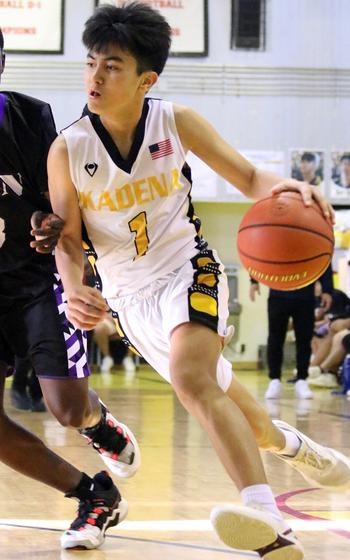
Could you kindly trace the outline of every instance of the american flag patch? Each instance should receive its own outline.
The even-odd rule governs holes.
[[[149,146],[149,150],[151,155],[152,160],[154,160],[174,153],[173,147],[172,146],[171,141],[169,138]]]

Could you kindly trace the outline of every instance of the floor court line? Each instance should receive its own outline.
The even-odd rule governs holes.
[[[166,532],[199,533],[212,532],[213,528],[209,520],[163,520],[159,521],[123,521],[117,528],[112,530],[120,532],[158,532],[162,533]],[[349,517],[330,520],[310,515],[305,512],[301,512],[287,506],[284,501],[283,505],[280,501],[279,506],[281,510],[295,517],[295,519],[288,519],[288,523],[294,531],[301,532],[307,532],[314,531],[318,532],[327,531],[341,531],[349,528]],[[4,528],[22,528],[55,531],[61,531],[66,529],[70,522],[67,520],[38,520],[16,519],[0,519],[0,526]],[[111,536],[121,536],[108,533]],[[350,533],[348,533],[346,538],[350,538]]]
[[[120,535],[115,535],[108,533],[106,535],[106,539],[115,539],[133,542],[137,542],[160,545],[170,547],[198,550],[232,555],[235,551],[232,549],[226,549],[201,545],[197,545],[186,543],[171,541],[166,541],[155,539],[150,539],[138,537],[131,537]],[[33,529],[41,531],[57,532],[61,532],[63,528],[44,527],[32,524],[28,525],[20,523],[11,523],[0,520],[0,527],[4,528]],[[237,551],[241,557],[256,558],[256,554],[252,552],[241,551]],[[64,529],[66,529],[69,524],[68,522],[58,522],[60,523],[64,523]]]
[[[317,527],[325,526],[326,530],[331,531],[344,538],[350,539],[349,524],[349,519],[344,519],[336,520],[336,522],[326,520],[320,516],[312,515],[289,506],[287,502],[289,498],[302,494],[319,490],[318,488],[309,488],[300,490],[292,491],[282,494],[277,497],[277,503],[280,510],[296,518],[293,524],[298,520],[303,523],[311,523]]]

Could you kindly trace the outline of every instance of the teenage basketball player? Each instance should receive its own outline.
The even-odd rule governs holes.
[[[325,198],[308,184],[284,179],[256,169],[225,142],[209,123],[191,109],[145,96],[156,82],[166,62],[170,44],[170,27],[159,13],[143,3],[133,2],[122,7],[101,6],[86,23],[83,41],[88,50],[86,69],[86,86],[89,113],[64,130],[52,146],[49,156],[49,185],[54,210],[66,222],[55,256],[67,295],[69,319],[79,328],[92,328],[104,311],[105,297],[126,339],[167,380],[171,382],[181,402],[206,430],[222,463],[241,493],[244,506],[229,505],[215,508],[212,513],[212,521],[221,539],[232,548],[254,550],[267,560],[303,559],[303,548],[281,516],[266,478],[256,442],[262,447],[270,449],[299,470],[315,485],[344,488],[350,484],[350,462],[342,455],[316,444],[288,424],[273,422],[232,375],[231,364],[220,355],[226,334],[228,287],[223,267],[215,251],[209,248],[201,234],[200,221],[194,212],[190,197],[191,181],[190,171],[184,160],[189,149],[247,196],[256,199],[285,190],[300,191],[307,206],[314,196],[327,217],[333,213]],[[81,220],[87,231],[86,242],[97,260],[95,264],[103,298],[82,285]]]
[[[40,254],[30,247],[31,216],[35,210],[33,225],[39,237],[47,234],[41,228],[40,212],[51,212],[46,196],[47,192],[46,159],[50,145],[56,136],[55,126],[49,105],[38,100],[14,92],[1,92],[0,97],[0,395],[0,459],[16,470],[62,491],[68,496],[77,498],[81,501],[78,518],[62,538],[62,546],[67,547],[79,545],[92,549],[103,542],[106,528],[117,523],[119,516],[126,515],[126,505],[107,473],[100,473],[92,479],[67,463],[47,449],[41,441],[8,418],[3,407],[3,395],[6,374],[10,371],[13,355],[28,356],[39,379],[47,405],[62,425],[78,428],[80,433],[89,440],[111,470],[121,476],[132,476],[140,463],[138,446],[131,431],[113,417],[95,393],[88,386],[89,371],[86,353],[86,336],[66,319],[66,300],[55,267],[54,257],[50,254]],[[52,248],[61,226],[57,217],[51,216],[56,225],[49,236],[32,243],[42,252]],[[0,75],[5,64],[3,36],[0,30]]]

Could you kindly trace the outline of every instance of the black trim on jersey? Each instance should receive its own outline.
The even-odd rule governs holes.
[[[88,116],[95,131],[99,137],[110,157],[117,166],[125,172],[130,174],[134,163],[136,160],[144,138],[146,121],[149,110],[148,98],[145,98],[143,107],[142,114],[137,126],[134,139],[129,153],[126,159],[123,159],[118,148],[107,130],[102,123],[99,116],[89,111],[87,111]]]
[[[204,249],[208,246],[207,242],[203,239],[201,227],[201,221],[199,217],[195,215],[191,197],[190,192],[188,195],[189,206],[187,216],[192,224],[194,225],[195,230],[197,234],[195,237],[196,244],[196,248],[200,250]],[[192,180],[191,169],[189,165],[185,162],[182,169],[182,174],[187,180],[191,185],[192,189]]]
[[[90,265],[93,276],[94,282],[95,287],[102,292],[102,281],[100,276],[96,267],[96,262],[98,258],[97,254],[90,239],[89,239],[86,228],[84,223],[82,223],[82,232],[83,248],[87,259]]]

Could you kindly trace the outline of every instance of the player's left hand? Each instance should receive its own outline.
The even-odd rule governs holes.
[[[51,253],[57,245],[62,230],[64,226],[64,222],[58,215],[51,213],[45,213],[41,211],[35,211],[31,218],[31,227],[32,225],[31,235],[35,237],[35,241],[30,241],[30,246],[40,253]]]
[[[287,179],[274,186],[271,190],[271,194],[274,195],[284,191],[296,191],[300,193],[306,206],[310,206],[313,198],[318,203],[326,219],[331,221],[333,225],[335,222],[335,214],[331,205],[320,191],[319,187],[316,187],[305,182],[292,179]]]

